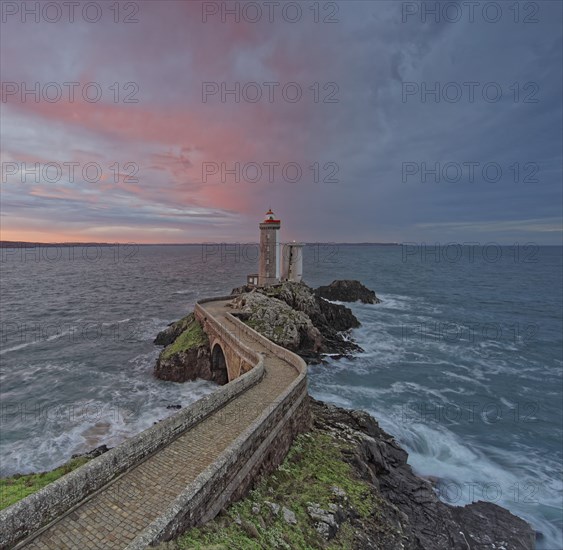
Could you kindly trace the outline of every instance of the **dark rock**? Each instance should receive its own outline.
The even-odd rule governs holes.
[[[111,449],[104,444],[99,446],[92,450],[85,453],[74,454],[70,457],[73,459],[78,458],[95,458],[105,453]]]
[[[374,291],[370,290],[357,280],[336,280],[327,286],[321,286],[315,290],[316,295],[327,300],[350,302],[360,301],[363,303],[374,304],[381,303]]]
[[[451,507],[452,515],[460,525],[470,548],[474,549],[487,548],[499,548],[504,547],[511,550],[527,550],[535,547],[534,538],[534,533],[524,521],[498,505],[489,502],[477,501],[463,507]]]
[[[182,408],[182,406],[180,405],[168,405],[167,404],[166,409],[176,409],[178,410]]]
[[[350,329],[360,327],[360,322],[348,307],[340,304],[335,304],[328,302],[320,297],[316,296],[319,311],[318,315],[314,313],[312,319],[315,324],[318,324],[327,329],[330,328],[336,331],[346,331]]]
[[[353,467],[358,477],[371,484],[378,506],[376,516],[371,521],[347,514],[354,531],[354,549],[418,550],[479,550],[483,549],[534,550],[534,531],[525,521],[512,514],[507,510],[489,502],[476,502],[463,507],[455,507],[440,501],[430,482],[415,475],[407,461],[408,455],[391,436],[381,429],[376,421],[365,412],[346,410],[311,399],[314,427],[331,435],[353,443],[352,449],[342,457]]]

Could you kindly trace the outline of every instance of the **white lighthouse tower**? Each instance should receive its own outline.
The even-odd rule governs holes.
[[[269,209],[264,220],[260,224],[260,252],[258,282],[258,286],[267,286],[278,283],[280,279],[280,268],[279,231],[282,222],[274,216],[273,210]]]
[[[282,248],[281,277],[281,281],[301,282],[303,273],[303,243],[291,242],[293,243],[283,243]]]

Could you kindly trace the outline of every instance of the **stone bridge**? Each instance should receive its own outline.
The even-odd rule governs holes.
[[[284,458],[296,434],[308,427],[306,364],[300,357],[274,344],[233,316],[229,306],[232,296],[196,303],[195,312],[209,337],[215,366],[225,367],[229,382],[216,391],[31,495],[0,512],[0,547],[33,550],[119,549],[138,550],[173,538],[185,530],[211,519],[226,505],[244,495],[260,474],[273,470]]]

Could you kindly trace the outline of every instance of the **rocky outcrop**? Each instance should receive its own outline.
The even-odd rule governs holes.
[[[208,339],[199,323],[192,313],[179,321],[172,324],[158,335],[154,342],[166,346],[160,354],[154,369],[155,377],[165,381],[182,382],[191,381],[199,378],[215,382],[224,385],[227,381],[224,371],[214,370],[212,367],[211,356]]]
[[[378,502],[378,516],[371,521],[354,517],[353,511],[342,509],[339,516],[344,519],[335,525],[330,520],[324,529],[331,536],[335,536],[343,521],[349,521],[355,530],[354,548],[398,550],[469,550],[503,548],[507,550],[534,550],[535,533],[525,521],[493,503],[480,501],[461,507],[451,506],[439,500],[430,482],[415,475],[407,462],[408,455],[391,436],[381,429],[376,421],[365,412],[341,409],[312,399],[311,404],[315,429],[328,433],[332,436],[353,443],[352,449],[345,458],[354,468],[358,476],[369,483]]]
[[[323,353],[347,355],[362,350],[345,332],[361,325],[349,308],[343,305],[330,303],[316,295],[314,291],[304,283],[285,282],[278,285],[263,288],[241,287],[233,290],[233,294],[239,295],[233,302],[233,308],[240,311],[238,317],[276,343],[299,354],[310,362],[318,361]]]
[[[173,354],[167,357],[163,356],[163,352],[157,361],[154,371],[155,377],[162,380],[176,382],[181,382],[192,381],[198,378],[224,384],[226,381],[215,380],[216,374],[211,367],[211,357],[208,345],[202,345],[191,349]]]
[[[233,309],[237,310],[239,318],[266,337],[281,346],[292,351],[310,355],[320,352],[322,347],[322,336],[306,314],[292,308],[283,301],[266,295],[261,292],[252,292],[241,295],[233,300]]]
[[[315,290],[316,295],[322,298],[335,301],[350,302],[360,301],[367,304],[376,304],[380,302],[374,291],[370,290],[357,280],[336,280],[327,286],[321,286]]]
[[[484,548],[503,548],[518,550],[527,550],[535,548],[535,542],[536,534],[527,523],[504,508],[489,502],[478,501],[463,507],[449,507],[454,519],[461,527],[468,543],[470,548],[477,550]]]
[[[264,291],[267,295],[275,297],[283,301],[295,310],[305,313],[311,320],[314,325],[319,328],[325,337],[329,336],[333,336],[335,332],[346,331],[360,326],[360,322],[348,307],[338,304],[333,304],[319,298],[315,293],[315,291],[303,283],[296,283],[286,282],[278,286],[265,288]]]
[[[85,458],[90,459],[95,458],[111,450],[111,447],[107,447],[107,445],[103,444],[87,452],[83,453],[73,454],[70,459]]]

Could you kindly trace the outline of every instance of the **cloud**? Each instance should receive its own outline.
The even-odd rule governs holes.
[[[262,211],[272,204],[282,218],[287,237],[310,241],[420,240],[448,230],[447,239],[506,238],[509,231],[547,242],[560,242],[556,231],[536,229],[551,226],[561,215],[561,3],[541,2],[538,24],[515,23],[507,11],[498,23],[463,18],[457,23],[423,21],[419,13],[403,23],[402,2],[339,2],[338,24],[316,23],[305,4],[301,21],[289,23],[280,18],[252,23],[214,16],[202,23],[201,2],[141,2],[137,24],[115,24],[108,12],[100,22],[22,23],[12,20],[2,26],[2,81],[42,87],[49,82],[79,82],[74,102],[65,97],[55,103],[12,95],[1,105],[3,163],[97,162],[105,174],[95,185],[79,177],[75,182],[2,182],[3,239],[33,230],[91,240],[103,235],[116,240],[135,234],[138,241],[253,240]],[[495,182],[464,172],[458,182],[422,180],[421,171],[403,182],[405,163],[442,167],[449,163],[496,163],[503,175]],[[238,85],[264,94],[256,104],[228,93],[221,102],[221,90],[234,90]],[[94,103],[82,99],[86,82],[96,82],[103,95]],[[299,165],[303,174],[298,182],[289,182],[280,169],[292,163]],[[282,90],[290,83],[299,84],[302,100],[292,103]],[[243,172],[256,164],[264,171],[260,182],[249,182]],[[500,87],[503,97],[493,102],[482,98],[486,83],[492,91]],[[444,86],[464,92],[459,101],[449,101],[443,94]],[[219,176],[204,179],[204,162],[219,166]],[[280,163],[273,182],[267,181],[267,163]],[[206,82],[220,90],[203,101],[201,93]],[[469,100],[467,82],[476,82],[474,102]],[[406,81],[417,90],[405,98]],[[237,164],[244,176],[236,183]],[[438,87],[438,96],[423,91]]]

